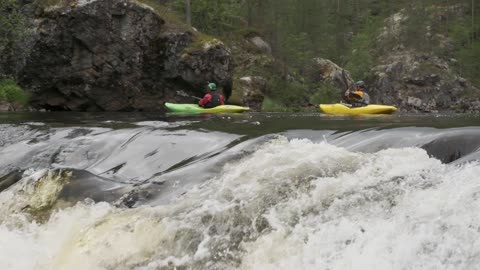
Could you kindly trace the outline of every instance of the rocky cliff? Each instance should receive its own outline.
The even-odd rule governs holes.
[[[450,63],[432,54],[428,54],[409,52],[404,51],[397,54],[391,54],[386,57],[383,64],[378,65],[374,70],[374,74],[370,90],[374,102],[382,104],[394,104],[399,107],[402,111],[415,112],[437,112],[441,111],[464,112],[476,112],[480,111],[480,101],[472,94],[479,91],[469,81],[456,74],[452,69]]]
[[[480,112],[480,90],[473,85],[469,80],[461,76],[458,67],[458,60],[454,58],[456,48],[451,38],[438,31],[443,28],[445,17],[458,17],[464,15],[466,11],[464,6],[437,6],[433,5],[423,20],[412,22],[414,18],[405,10],[395,13],[384,21],[383,28],[375,41],[378,56],[376,66],[371,70],[372,77],[368,78],[372,100],[376,103],[396,105],[400,110],[410,112]],[[412,33],[412,24],[416,30],[416,35]]]
[[[201,96],[207,82],[216,82],[230,95],[233,72],[233,60],[230,52],[221,41],[201,34],[184,26],[174,25],[163,18],[158,10],[140,2],[124,0],[113,0],[91,1],[80,0],[66,3],[61,1],[56,5],[45,7],[36,17],[32,36],[24,64],[19,70],[19,82],[23,87],[31,92],[31,105],[38,109],[59,110],[104,111],[163,110],[163,101],[191,102],[194,100],[176,95],[177,90],[185,91],[193,95]]]

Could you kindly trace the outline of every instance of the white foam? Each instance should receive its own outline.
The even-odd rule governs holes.
[[[173,122],[155,121],[144,121],[140,122],[134,123],[139,126],[145,126],[157,128],[171,128],[183,126],[192,124],[197,122],[199,121],[179,121]]]
[[[117,209],[105,203],[93,204],[83,203],[57,212],[46,222],[42,224],[31,221],[20,213],[0,224],[0,269],[121,269],[157,269],[163,267],[183,266],[188,269],[401,269],[473,269],[480,264],[479,224],[480,198],[480,164],[472,163],[459,166],[446,165],[429,157],[424,150],[417,148],[388,149],[374,153],[358,153],[324,143],[313,143],[308,140],[289,140],[280,137],[261,146],[252,154],[225,166],[219,176],[193,188],[170,205],[132,209]],[[259,232],[255,223],[262,216],[269,223]],[[239,246],[235,245],[237,237],[243,237]]]
[[[276,229],[251,243],[246,243],[247,254],[243,262],[242,269],[471,269],[480,262],[478,256],[480,246],[477,240],[480,218],[472,213],[480,211],[480,203],[471,196],[480,191],[480,183],[477,176],[480,172],[479,164],[472,164],[461,167],[446,166],[435,160],[431,159],[420,149],[403,149],[401,150],[388,150],[364,157],[366,166],[359,170],[353,175],[346,175],[336,178],[320,178],[315,181],[315,189],[310,196],[303,196],[278,205],[270,211],[268,217]],[[303,215],[295,226],[290,226],[284,221],[287,217],[286,212],[313,209],[314,214]],[[392,179],[394,175],[401,176],[402,180],[381,184],[385,180]],[[327,208],[323,206],[326,202],[331,203]]]

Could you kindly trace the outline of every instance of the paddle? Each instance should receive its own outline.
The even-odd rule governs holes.
[[[351,85],[350,87],[349,82],[347,79],[345,74],[345,70],[343,69],[342,68],[342,73],[343,81],[347,89],[351,89]]]
[[[186,97],[190,97],[198,100],[201,100],[201,98],[194,96],[192,96],[188,94],[182,90],[178,90],[180,91],[176,91],[176,94],[180,96]]]

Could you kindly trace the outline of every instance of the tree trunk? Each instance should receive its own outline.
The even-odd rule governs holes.
[[[474,11],[475,7],[474,0],[472,0],[472,11],[471,16],[472,16],[471,20],[472,26],[472,35],[471,39],[472,37],[471,43],[473,48],[473,46],[475,38],[475,33],[474,16]]]
[[[246,2],[247,8],[247,27],[252,27],[253,25],[253,5],[251,0],[247,0]]]
[[[191,0],[186,0],[186,21],[188,26],[190,27],[192,26],[191,21]]]

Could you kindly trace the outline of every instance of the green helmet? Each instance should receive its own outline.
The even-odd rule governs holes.
[[[364,81],[359,81],[355,83],[355,86],[362,89],[366,88],[366,85]]]
[[[211,90],[216,90],[216,84],[214,83],[209,83],[208,85],[208,89]]]

